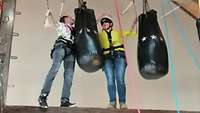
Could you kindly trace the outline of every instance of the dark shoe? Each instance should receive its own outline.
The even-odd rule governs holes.
[[[47,99],[47,95],[45,94],[41,94],[38,99],[39,104],[42,109],[47,109],[48,108]]]
[[[68,100],[64,101],[61,101],[61,105],[59,106],[64,107],[75,107],[75,103],[68,102],[70,101]]]

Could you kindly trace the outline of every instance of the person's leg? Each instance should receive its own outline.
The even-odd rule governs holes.
[[[126,105],[126,87],[124,78],[125,78],[126,62],[125,58],[121,57],[116,57],[115,62],[115,69],[114,73],[115,73],[117,84],[117,89],[119,98],[120,108],[124,107],[125,109]]]
[[[114,72],[113,67],[114,69],[113,61],[109,59],[107,59],[104,61],[104,65],[103,69],[105,73],[107,81],[107,88],[109,96],[110,101],[110,105],[107,107],[112,107],[116,108],[116,90],[115,79]]]
[[[43,106],[40,104],[46,104],[41,102],[46,102],[46,99],[49,93],[50,93],[50,88],[51,90],[52,83],[58,71],[62,61],[64,57],[65,52],[64,49],[60,48],[58,48],[54,50],[53,55],[53,63],[46,77],[43,87],[41,91],[41,95],[40,95],[38,100],[40,105]]]
[[[72,84],[74,72],[75,62],[75,58],[73,54],[68,54],[70,53],[66,52],[67,55],[65,57],[64,62],[63,66],[64,64],[64,80],[62,92],[61,101],[61,106],[64,107],[69,107],[69,106],[74,104],[70,103],[69,99],[70,95],[70,91]]]

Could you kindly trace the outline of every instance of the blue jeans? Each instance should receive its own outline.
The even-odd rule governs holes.
[[[67,48],[58,47],[53,51],[52,56],[53,63],[46,77],[44,85],[41,91],[41,94],[47,94],[47,96],[50,92],[50,88],[51,90],[52,83],[59,69],[62,62],[63,60],[64,72],[64,81],[62,91],[61,101],[65,99],[69,99],[71,86],[72,86],[72,82],[74,73],[75,59],[74,55],[72,54],[72,50],[70,48],[66,47]]]
[[[124,79],[125,78],[125,74],[126,66],[127,66],[126,61],[124,57],[117,56],[112,59],[108,58],[104,60],[104,64],[103,69],[105,73],[107,81],[107,88],[110,100],[110,102],[116,102],[116,87],[117,89],[117,90],[119,98],[119,103],[126,103],[126,87]],[[116,86],[117,83],[117,88]]]

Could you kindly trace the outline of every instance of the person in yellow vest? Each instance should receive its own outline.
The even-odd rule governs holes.
[[[103,17],[100,21],[102,29],[102,30],[99,34],[99,39],[103,52],[103,56],[104,60],[103,61],[103,70],[105,74],[107,81],[107,88],[109,96],[109,101],[108,108],[111,109],[116,109],[117,107],[116,96],[116,92],[118,92],[119,99],[119,108],[122,109],[126,109],[128,108],[126,104],[126,87],[124,77],[125,79],[125,72],[127,64],[126,61],[125,51],[124,46],[122,42],[122,38],[120,33],[121,32],[114,29],[113,28],[113,22],[111,18],[107,17]],[[123,35],[126,37],[132,37],[137,34],[136,33],[131,31],[127,32],[123,32]],[[116,84],[115,82],[116,80]]]

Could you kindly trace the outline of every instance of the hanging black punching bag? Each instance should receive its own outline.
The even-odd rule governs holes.
[[[80,8],[76,8],[75,11],[75,23],[76,35],[77,37],[75,41],[75,45],[77,60],[78,64],[80,68],[87,72],[94,72],[100,69],[102,64],[102,55],[100,44],[98,38],[98,33],[96,20],[94,12],[94,10],[86,8],[85,4]]]
[[[198,33],[199,39],[200,41],[200,19],[199,17],[196,21],[196,25]]]
[[[139,17],[139,28],[138,47],[138,61],[139,71],[144,79],[157,79],[161,77],[162,77],[168,73],[168,56],[167,49],[163,34],[162,33],[159,26],[157,19],[157,12],[154,10],[147,11],[147,7],[148,3],[147,0],[144,0],[144,11]]]

